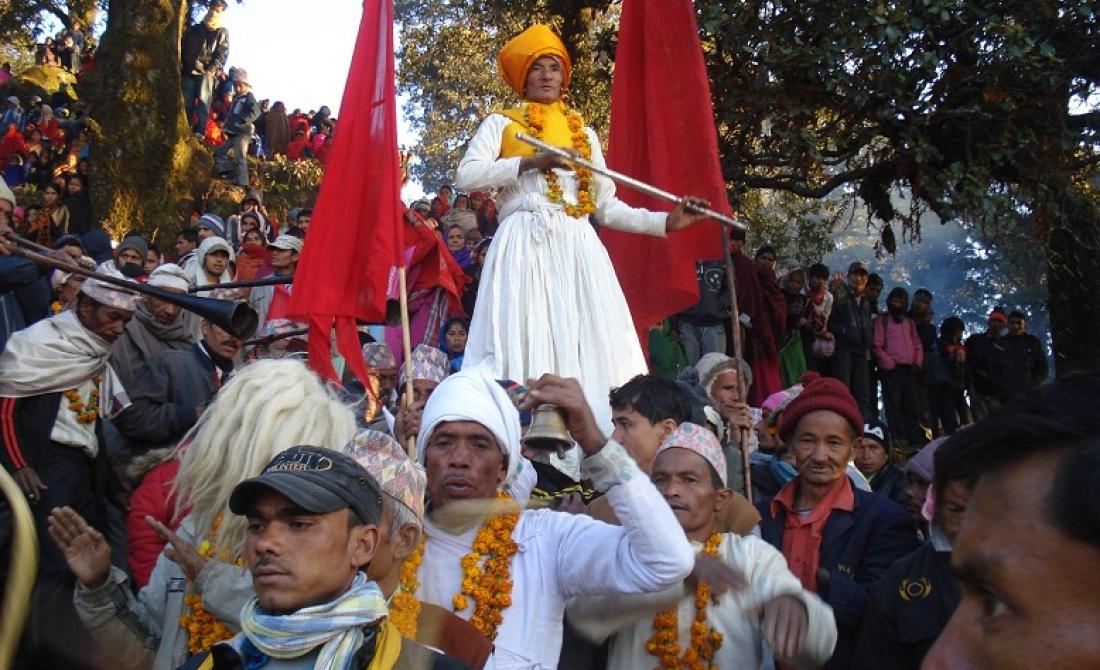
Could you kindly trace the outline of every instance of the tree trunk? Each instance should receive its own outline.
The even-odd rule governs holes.
[[[1100,210],[1086,195],[1072,185],[1066,184],[1050,203],[1055,214],[1053,226],[1045,243],[1049,266],[1048,283],[1048,302],[1056,372],[1057,376],[1080,370],[1096,370],[1100,363],[1100,349],[1097,345],[1097,337],[1100,331]]]
[[[170,234],[186,223],[194,193],[210,178],[211,157],[191,135],[184,116],[180,72],[180,39],[186,18],[187,0],[111,0],[106,31],[96,58],[96,66],[83,87],[92,103],[94,143],[90,168],[92,205],[98,221],[116,238],[130,231],[151,235],[159,228]]]

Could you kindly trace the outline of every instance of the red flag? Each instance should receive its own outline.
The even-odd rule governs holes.
[[[698,196],[709,200],[713,209],[729,215],[730,210],[719,163],[711,97],[692,0],[623,0],[612,92],[610,135],[607,162],[611,168],[676,194]],[[600,232],[615,267],[642,344],[646,348],[649,327],[699,301],[695,261],[723,258],[722,238],[717,221],[707,220],[664,239],[604,229]],[[630,205],[669,211],[671,204],[621,186],[618,196]]]
[[[330,360],[329,335],[335,328],[338,350],[358,376],[366,382],[366,370],[358,340],[355,319],[378,324],[384,321],[390,268],[403,265],[401,224],[404,207],[400,199],[400,173],[397,133],[393,41],[393,0],[365,0],[361,23],[340,110],[337,127],[305,246],[297,269],[289,310],[291,318],[309,323],[310,364],[321,376],[337,380]]]

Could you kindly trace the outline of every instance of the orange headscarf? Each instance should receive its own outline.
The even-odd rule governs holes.
[[[529,70],[539,57],[550,55],[561,60],[563,68],[563,87],[568,85],[571,72],[571,60],[561,39],[547,25],[537,24],[527,29],[508,42],[498,54],[498,62],[503,80],[520,96],[523,97],[526,77]]]

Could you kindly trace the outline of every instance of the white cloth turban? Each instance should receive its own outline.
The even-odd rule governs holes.
[[[507,472],[504,486],[511,484],[521,466],[521,429],[518,412],[510,396],[498,382],[480,365],[452,374],[439,384],[430,395],[422,416],[421,427],[416,444],[417,462],[426,465],[426,449],[431,436],[439,424],[446,422],[471,421],[479,423],[491,431],[507,461]]]

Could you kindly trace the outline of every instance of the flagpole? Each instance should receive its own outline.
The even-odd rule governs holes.
[[[398,268],[399,286],[399,297],[403,351],[406,383],[405,394],[405,407],[408,408],[413,403],[414,397],[412,356],[411,351],[411,339],[406,272],[404,263]],[[415,442],[416,436],[407,436],[405,447],[410,459],[414,458]]]
[[[723,224],[720,228],[723,237],[722,244],[724,251],[727,279],[730,288],[731,310],[731,330],[734,350],[734,358],[743,361],[743,346],[740,329],[739,309],[737,297],[735,274],[729,244],[729,234],[734,228]],[[752,500],[751,477],[751,464],[748,449],[748,431],[740,427],[739,432],[740,449],[742,457],[743,475],[746,499]],[[739,368],[737,373],[738,383],[738,398],[743,403],[747,397],[747,387]]]

